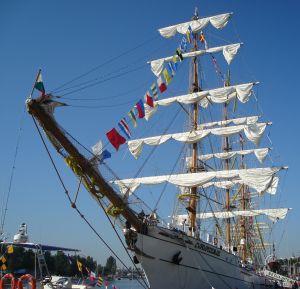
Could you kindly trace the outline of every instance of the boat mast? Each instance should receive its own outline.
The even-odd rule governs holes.
[[[197,187],[192,187],[190,191],[190,197],[188,209],[190,217],[190,222],[189,235],[194,236],[196,229],[196,221],[197,199]],[[196,56],[192,58],[192,83],[190,89],[190,93],[194,93],[200,91],[201,91],[198,79],[198,62]],[[197,162],[198,150],[198,146],[197,142],[192,144],[192,163],[190,169],[191,173],[196,173],[198,169]],[[192,106],[192,112],[193,116],[192,121],[192,129],[197,131],[198,125],[198,104],[194,103]],[[198,51],[197,38],[197,33],[193,33],[193,51]],[[193,20],[198,19],[198,13],[195,9],[195,14],[192,19]]]
[[[247,258],[246,239],[246,218],[247,217],[243,216],[241,218],[241,241],[240,243],[242,251],[242,261],[245,262]],[[243,185],[242,184],[242,189],[241,194],[242,192],[241,201],[241,208],[244,212],[246,209],[246,195],[248,191],[248,190],[247,186]],[[245,169],[244,159],[244,155],[242,155],[241,158],[241,165],[242,169]],[[240,140],[241,144],[241,149],[244,150],[244,143],[243,139]]]
[[[231,223],[230,218],[226,218],[226,238],[225,243],[229,251],[231,250]],[[229,212],[230,210],[230,189],[226,189],[225,209],[225,210]],[[229,138],[230,137],[226,136],[224,137],[224,141],[223,150],[228,153],[231,149],[229,142]],[[228,102],[225,102],[223,112],[225,122],[227,119],[228,121]],[[230,86],[230,68],[228,68],[228,77],[226,82],[225,80],[225,86]],[[229,170],[230,168],[230,159],[226,159],[225,162],[225,170]]]

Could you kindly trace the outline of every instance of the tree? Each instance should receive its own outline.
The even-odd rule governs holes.
[[[104,271],[106,275],[113,274],[117,273],[116,272],[116,259],[112,256],[111,256],[107,259]]]

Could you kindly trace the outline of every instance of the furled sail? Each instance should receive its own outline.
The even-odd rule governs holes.
[[[233,13],[224,13],[226,14],[222,14],[214,16],[198,19],[179,24],[166,27],[158,30],[162,37],[169,38],[173,36],[177,33],[184,34],[187,32],[189,25],[194,33],[198,32],[205,28],[209,23],[214,27],[217,29],[221,29],[226,26],[230,17]]]
[[[238,43],[234,44],[228,45],[223,46],[215,47],[202,50],[193,51],[191,52],[181,54],[183,58],[190,58],[192,57],[199,56],[211,53],[223,52],[223,55],[227,63],[230,64],[232,60],[233,60],[239,49],[242,43]],[[165,62],[169,62],[173,60],[174,56],[170,56],[171,57],[167,57],[150,61],[151,70],[157,77],[161,74],[165,64]],[[177,54],[175,57],[178,59],[178,58]]]
[[[233,179],[235,180],[225,181],[221,181],[209,182],[203,185],[202,188],[207,188],[212,186],[223,189],[230,189],[234,187],[234,186],[238,184],[241,185],[245,185],[245,184],[242,179]],[[279,178],[275,176],[274,176],[268,188],[264,191],[257,191],[257,193],[261,194],[265,192],[266,192],[273,195],[276,194],[277,189],[279,181]]]
[[[233,218],[238,216],[251,217],[255,216],[264,215],[274,222],[280,219],[284,219],[286,217],[287,213],[292,208],[280,208],[276,209],[265,209],[249,210],[227,211],[215,212],[211,212],[201,213],[197,214],[197,218],[200,219],[206,219],[213,218],[224,219]],[[173,218],[178,225],[183,224],[184,220],[188,220],[188,215],[186,214],[182,214],[184,215],[178,215]]]
[[[262,163],[265,159],[270,149],[271,148],[262,148],[258,149],[254,149],[244,150],[225,152],[221,153],[217,153],[201,155],[200,155],[196,158],[201,161],[206,161],[210,159],[215,157],[216,158],[223,159],[221,160],[229,159],[237,155],[241,155],[242,156],[250,154],[254,154],[258,160],[258,161]],[[186,163],[189,168],[191,165],[191,157],[187,157],[186,159]]]
[[[197,103],[204,108],[207,108],[209,103],[218,103],[218,104],[227,102],[235,98],[237,98],[240,102],[245,103],[248,101],[252,93],[253,86],[259,82],[255,82],[253,83],[248,83],[237,85],[208,90],[193,93],[164,99],[160,100],[154,102],[154,108],[146,106],[145,117],[148,120],[156,111],[159,105],[163,106],[167,106],[175,103],[186,104],[190,104]]]
[[[226,126],[230,124],[238,125],[245,124],[253,124],[257,122],[259,118],[259,116],[250,116],[246,117],[236,118],[231,119],[218,121],[206,123],[202,123],[198,125],[198,128],[210,128],[214,126]]]
[[[280,170],[286,167],[269,167],[267,168],[257,168],[249,169],[229,170],[215,171],[192,173],[180,174],[156,176],[136,178],[127,179],[119,180],[112,181],[112,183],[117,184],[123,194],[129,194],[133,192],[141,185],[155,185],[160,184],[166,182],[176,185],[176,186],[187,187],[203,186],[209,182],[213,181],[215,179],[221,179],[230,180],[239,179],[244,184],[254,189],[258,192],[263,192],[267,190],[272,184],[273,179],[275,174]]]
[[[252,124],[248,124],[240,125],[225,127],[221,127],[209,129],[199,129],[195,131],[186,132],[180,133],[169,134],[139,139],[128,141],[128,146],[129,150],[134,157],[138,158],[142,151],[143,147],[145,144],[153,146],[161,145],[171,139],[181,142],[190,143],[194,143],[199,141],[211,134],[218,136],[229,136],[240,133],[243,131],[248,140],[249,140],[255,144],[258,145],[267,125],[272,123],[254,123]]]

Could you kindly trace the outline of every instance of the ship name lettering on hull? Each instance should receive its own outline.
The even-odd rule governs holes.
[[[217,249],[206,245],[202,243],[198,242],[196,242],[195,247],[196,248],[209,253],[213,254],[217,256],[220,256],[220,250]]]

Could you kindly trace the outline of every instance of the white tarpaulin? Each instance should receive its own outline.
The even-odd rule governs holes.
[[[169,134],[139,139],[133,140],[127,142],[129,150],[134,157],[137,158],[139,157],[145,144],[153,146],[161,145],[171,139],[182,142],[189,143],[193,143],[197,142],[201,140],[210,134],[220,136],[230,136],[244,131],[246,137],[252,142],[257,145],[259,144],[261,138],[266,127],[267,123],[252,123],[254,124],[239,125],[235,126],[215,128],[209,129],[200,129],[195,131],[179,133]]]
[[[183,53],[182,56],[184,59],[187,58],[204,55],[210,53],[224,52],[223,53],[224,57],[228,64],[230,64],[232,60],[233,60],[239,49],[241,45],[241,43],[237,43],[235,44],[227,45],[223,46],[205,49],[191,52]],[[158,77],[162,72],[165,66],[165,62],[169,62],[173,60],[174,56],[170,56],[164,58],[153,60],[149,62],[151,67],[152,72]],[[175,55],[176,59],[178,59],[178,55]]]
[[[265,209],[238,211],[231,211],[213,212],[201,213],[196,215],[197,220],[198,219],[202,219],[217,218],[222,219],[233,218],[238,216],[242,216],[246,217],[264,215],[274,222],[275,222],[280,219],[284,219],[286,217],[287,213],[292,208],[279,208],[277,209]],[[181,225],[185,220],[188,220],[188,216],[189,215],[186,214],[182,215],[178,215],[174,217],[174,219],[177,225]]]
[[[216,178],[217,179],[222,179],[233,180],[237,178],[240,179],[243,184],[248,185],[252,188],[259,192],[263,192],[267,190],[272,184],[274,174],[283,168],[273,167],[267,168],[244,169],[236,170],[230,170],[214,171],[194,173],[182,174],[155,176],[117,180],[111,182],[120,186],[120,190],[123,194],[127,193],[131,193],[135,191],[140,185],[153,185],[160,184],[166,182],[182,187],[187,187],[202,186]]]
[[[198,32],[205,28],[209,23],[214,27],[217,29],[221,29],[226,26],[230,17],[233,13],[227,13],[214,16],[199,19],[190,21],[183,23],[162,28],[158,30],[162,37],[169,38],[173,36],[177,33],[184,34],[187,32],[189,25],[194,33]]]

